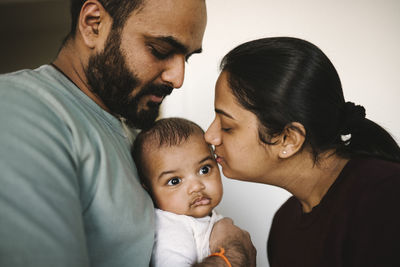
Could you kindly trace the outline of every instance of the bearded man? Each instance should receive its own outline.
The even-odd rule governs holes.
[[[31,70],[24,70],[0,76],[0,194],[0,266],[94,266],[99,267],[148,266],[154,239],[154,218],[152,201],[140,184],[134,163],[130,156],[130,141],[128,127],[142,129],[150,126],[158,115],[161,101],[175,89],[182,86],[186,61],[192,54],[201,52],[203,35],[206,27],[206,9],[204,0],[72,0],[71,5],[72,26],[71,30],[53,63]],[[248,234],[225,219],[215,226],[210,242],[213,253],[223,246],[233,266],[253,266],[255,261],[255,251]],[[225,266],[225,260],[220,257],[210,257],[198,266]]]

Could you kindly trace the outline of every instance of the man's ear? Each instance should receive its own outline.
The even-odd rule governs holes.
[[[109,22],[110,18],[108,14],[105,10],[101,3],[96,0],[87,0],[82,6],[78,22],[78,28],[83,41],[88,48],[93,49],[100,45],[99,41],[100,42],[105,40],[108,35],[108,31],[110,27],[107,27],[107,23]],[[103,43],[100,44],[103,45]]]
[[[279,145],[279,152],[278,156],[283,159],[288,158],[295,154],[302,149],[303,145],[305,141],[306,131],[304,127],[301,123],[295,122],[288,124],[285,128],[280,138],[281,138]]]

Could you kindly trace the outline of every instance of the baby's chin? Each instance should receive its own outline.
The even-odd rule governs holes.
[[[197,218],[203,218],[201,217],[211,216],[212,212],[212,211],[214,207],[209,207],[211,206],[206,207],[202,206],[203,207],[196,207],[197,210],[193,211],[190,216]]]
[[[162,210],[166,211],[180,215],[184,215],[189,216],[196,218],[202,218],[207,216],[211,216],[212,212],[216,205],[213,205],[210,204],[206,205],[199,205],[194,207],[190,207],[188,210],[182,211],[184,210],[163,209]]]

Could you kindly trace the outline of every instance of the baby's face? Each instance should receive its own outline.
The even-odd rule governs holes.
[[[154,200],[159,208],[166,211],[196,217],[203,217],[209,215],[212,209],[220,203],[223,193],[221,179],[218,167],[212,154],[202,135],[198,134],[194,134],[179,145],[170,147],[166,146],[159,148],[152,147],[144,157],[144,162],[146,162],[145,170],[151,182],[151,188]]]

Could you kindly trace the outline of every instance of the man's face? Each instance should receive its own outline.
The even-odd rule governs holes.
[[[206,13],[204,0],[147,0],[143,7],[132,12],[124,27],[119,30],[111,29],[103,50],[90,58],[88,66],[85,70],[90,88],[113,114],[124,117],[130,125],[140,128],[145,128],[151,125],[157,117],[159,112],[159,107],[165,96],[170,94],[174,88],[182,87],[185,65],[185,61],[194,53],[201,51],[201,45],[206,23]]]
[[[139,109],[139,103],[144,96],[150,95],[154,95],[162,99],[171,93],[173,89],[170,85],[158,84],[150,82],[142,87],[135,96],[131,96],[132,91],[139,86],[140,82],[135,73],[130,71],[127,66],[126,61],[120,50],[120,36],[116,31],[112,31],[108,39],[104,51],[91,57],[86,72],[87,79],[92,91],[97,95],[110,110],[113,113],[126,118],[129,124],[138,128],[144,128],[150,126],[158,116],[159,112],[159,107],[162,101],[148,101],[146,108]]]

